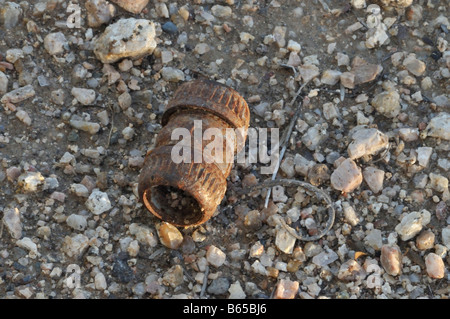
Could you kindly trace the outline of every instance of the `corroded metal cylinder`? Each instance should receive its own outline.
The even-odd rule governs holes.
[[[184,83],[178,88],[169,102],[162,118],[163,127],[157,137],[155,148],[147,153],[144,165],[139,177],[138,188],[140,199],[151,213],[163,220],[177,226],[189,226],[201,224],[209,220],[224,197],[227,186],[226,180],[232,168],[233,160],[226,156],[240,151],[244,146],[250,119],[250,113],[246,101],[234,90],[220,83],[207,80],[197,80]],[[222,134],[223,138],[220,143],[223,149],[221,153],[208,149],[209,140],[205,139],[205,133],[210,129],[214,129]],[[183,145],[184,154],[189,161],[174,161],[174,147],[179,147]],[[180,141],[173,136],[180,128],[191,133],[188,140]],[[233,138],[228,134],[230,130],[237,134]]]

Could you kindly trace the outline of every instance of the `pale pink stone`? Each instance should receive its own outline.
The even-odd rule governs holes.
[[[334,188],[343,192],[348,193],[359,187],[362,182],[363,178],[361,170],[352,159],[347,159],[342,162],[332,174],[330,180],[331,180],[331,184]]]
[[[277,288],[275,292],[274,299],[294,299],[298,291],[299,287],[299,283],[296,281],[292,281],[288,279],[283,279],[281,280],[280,280],[277,286]]]
[[[434,253],[430,253],[426,256],[425,260],[426,268],[428,275],[432,278],[439,279],[444,277],[445,269],[444,263],[441,257],[438,255]]]
[[[400,250],[398,246],[383,245],[381,249],[381,256],[380,260],[383,267],[387,273],[393,276],[399,275],[402,270],[402,255]]]
[[[110,0],[114,3],[115,3],[121,7],[125,10],[130,12],[136,14],[140,13],[145,7],[148,4],[149,0]]]
[[[50,195],[50,199],[51,198],[60,202],[64,202],[66,197],[66,194],[65,194],[61,192],[56,191],[54,192]]]

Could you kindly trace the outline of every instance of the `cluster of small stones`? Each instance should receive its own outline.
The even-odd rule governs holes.
[[[445,1],[376,1],[352,0],[350,4],[291,2],[287,11],[282,1],[272,0],[264,8],[256,1],[165,1],[89,0],[82,2],[79,21],[65,0],[0,2],[0,27],[4,36],[0,41],[0,214],[2,222],[0,248],[0,298],[320,298],[449,298],[450,225],[448,176],[450,143],[449,82],[450,74],[449,23]],[[181,229],[153,218],[138,200],[137,178],[147,152],[153,146],[167,100],[180,83],[203,76],[236,88],[248,101],[252,115],[252,127],[286,128],[300,101],[302,106],[277,176],[305,181],[324,190],[333,200],[337,214],[334,226],[321,240],[310,242],[297,241],[278,221],[280,217],[293,228],[315,236],[324,225],[322,202],[303,188],[274,186],[268,207],[263,207],[267,189],[239,195],[235,189],[253,186],[271,177],[259,173],[263,164],[237,164],[231,173],[228,193],[217,214],[203,225]],[[67,19],[72,11],[80,27],[69,28]],[[290,103],[301,85],[304,90],[294,104]]]

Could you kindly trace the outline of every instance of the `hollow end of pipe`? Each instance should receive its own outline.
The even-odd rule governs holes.
[[[144,203],[148,210],[152,212],[154,215],[163,220],[177,226],[189,226],[198,224],[202,222],[205,216],[204,211],[198,201],[189,193],[177,187],[165,185],[156,185],[144,191],[143,198]]]

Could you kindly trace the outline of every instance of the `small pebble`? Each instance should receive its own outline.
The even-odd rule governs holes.
[[[347,150],[350,158],[352,159],[356,159],[364,156],[376,154],[378,152],[388,146],[389,140],[387,135],[374,128],[362,128],[353,133],[352,138],[353,141],[350,143]]]
[[[239,281],[234,282],[236,283],[231,284],[228,290],[228,291],[230,294],[228,298],[229,299],[245,299],[246,297],[246,295]]]
[[[163,31],[169,34],[176,34],[178,31],[178,29],[176,25],[172,22],[168,21],[163,24],[161,28],[162,28]]]
[[[297,294],[299,290],[299,282],[297,281],[292,281],[288,279],[281,279],[278,283],[275,291],[274,298],[275,299],[294,299]]]
[[[183,283],[184,279],[183,273],[183,269],[181,265],[174,265],[166,271],[162,279],[162,282],[167,285],[172,286],[170,287],[175,288]]]
[[[82,231],[87,227],[87,222],[86,217],[76,214],[71,214],[66,220],[66,222],[68,225],[69,226],[75,230]]]
[[[22,233],[23,227],[21,220],[21,215],[20,211],[16,208],[12,209],[13,208],[5,208],[3,212],[3,216],[2,221],[9,233],[13,239],[19,239],[22,237]]]
[[[102,291],[107,289],[107,284],[105,276],[103,273],[100,272],[96,274],[94,279],[95,287],[98,290],[102,290]]]
[[[5,103],[11,103],[16,104],[35,96],[35,92],[33,86],[31,85],[28,85],[24,86],[4,94],[0,101],[0,102]]]
[[[230,287],[230,283],[228,279],[224,277],[220,277],[215,279],[214,279],[208,287],[206,291],[210,294],[217,295],[222,295],[226,293],[229,289]]]
[[[75,97],[78,102],[84,105],[92,105],[96,98],[96,94],[94,90],[90,89],[80,88],[73,87],[71,91],[71,94]]]
[[[70,236],[66,236],[64,239],[61,250],[69,257],[73,257],[78,258],[88,247],[89,242],[89,238],[86,236],[82,234],[77,234]]]
[[[422,229],[422,227],[428,224],[430,220],[430,213],[425,210],[420,211],[422,212],[417,212],[417,211],[407,214],[395,228],[395,231],[400,235],[402,240],[406,241],[412,238],[418,234]]]
[[[433,248],[435,241],[435,236],[433,232],[429,230],[425,231],[424,231],[419,234],[416,239],[416,247],[420,250],[425,250]]]
[[[427,128],[426,129],[428,136],[439,138],[446,140],[450,140],[450,114],[445,112],[440,112],[437,116],[432,118],[428,124]]]
[[[223,265],[226,259],[226,254],[221,250],[217,247],[213,245],[210,245],[208,249],[206,254],[206,258],[209,264],[210,264],[216,267],[219,267]]]
[[[163,67],[161,70],[161,74],[163,79],[169,82],[175,82],[184,81],[185,77],[184,73],[180,70],[172,67]]]
[[[115,3],[119,6],[125,10],[134,14],[137,14],[141,12],[147,5],[148,4],[149,0],[111,0],[111,2]]]
[[[383,182],[385,174],[386,173],[382,170],[378,169],[374,167],[366,167],[363,171],[363,176],[365,181],[368,185],[371,190],[376,194],[382,191],[383,187]]]
[[[95,40],[94,47],[94,52],[97,58],[103,63],[113,63],[123,58],[127,58],[136,59],[147,55],[152,54],[157,45],[155,39],[155,26],[153,22],[145,19],[123,18],[114,23],[109,25],[101,35]]]
[[[411,53],[405,58],[403,62],[403,66],[411,73],[416,76],[420,76],[423,75],[426,69],[426,64],[422,61],[416,58],[415,54]]]
[[[56,33],[51,33],[45,36],[44,41],[44,47],[50,55],[57,55],[62,53],[65,51],[65,47],[68,43],[65,36],[62,32],[54,32]]]
[[[183,236],[179,230],[174,226],[168,223],[163,222],[160,226],[158,230],[158,235],[162,244],[167,247],[171,249],[177,249],[181,244],[183,240]]]
[[[293,236],[288,233],[284,228],[279,228],[276,234],[275,240],[275,244],[279,250],[286,254],[291,254],[293,251],[296,240]]]
[[[332,187],[337,190],[347,193],[351,192],[360,186],[363,180],[363,177],[360,169],[353,160],[349,158],[344,160],[331,175],[330,179]]]
[[[387,245],[383,245],[381,249],[381,255],[380,260],[382,265],[386,272],[390,275],[395,276],[399,275],[402,271],[402,255],[399,247],[395,245],[393,246]]]
[[[444,277],[445,271],[445,266],[443,261],[441,257],[438,255],[434,253],[429,253],[425,258],[425,262],[427,274],[432,278],[436,279],[440,279]]]
[[[394,118],[399,114],[401,109],[400,104],[400,95],[395,91],[386,91],[376,95],[371,102],[371,105],[375,107],[378,112],[388,118]]]
[[[111,203],[108,197],[108,194],[99,190],[100,189],[94,189],[85,203],[86,207],[95,215],[99,215],[111,209],[112,208]]]

